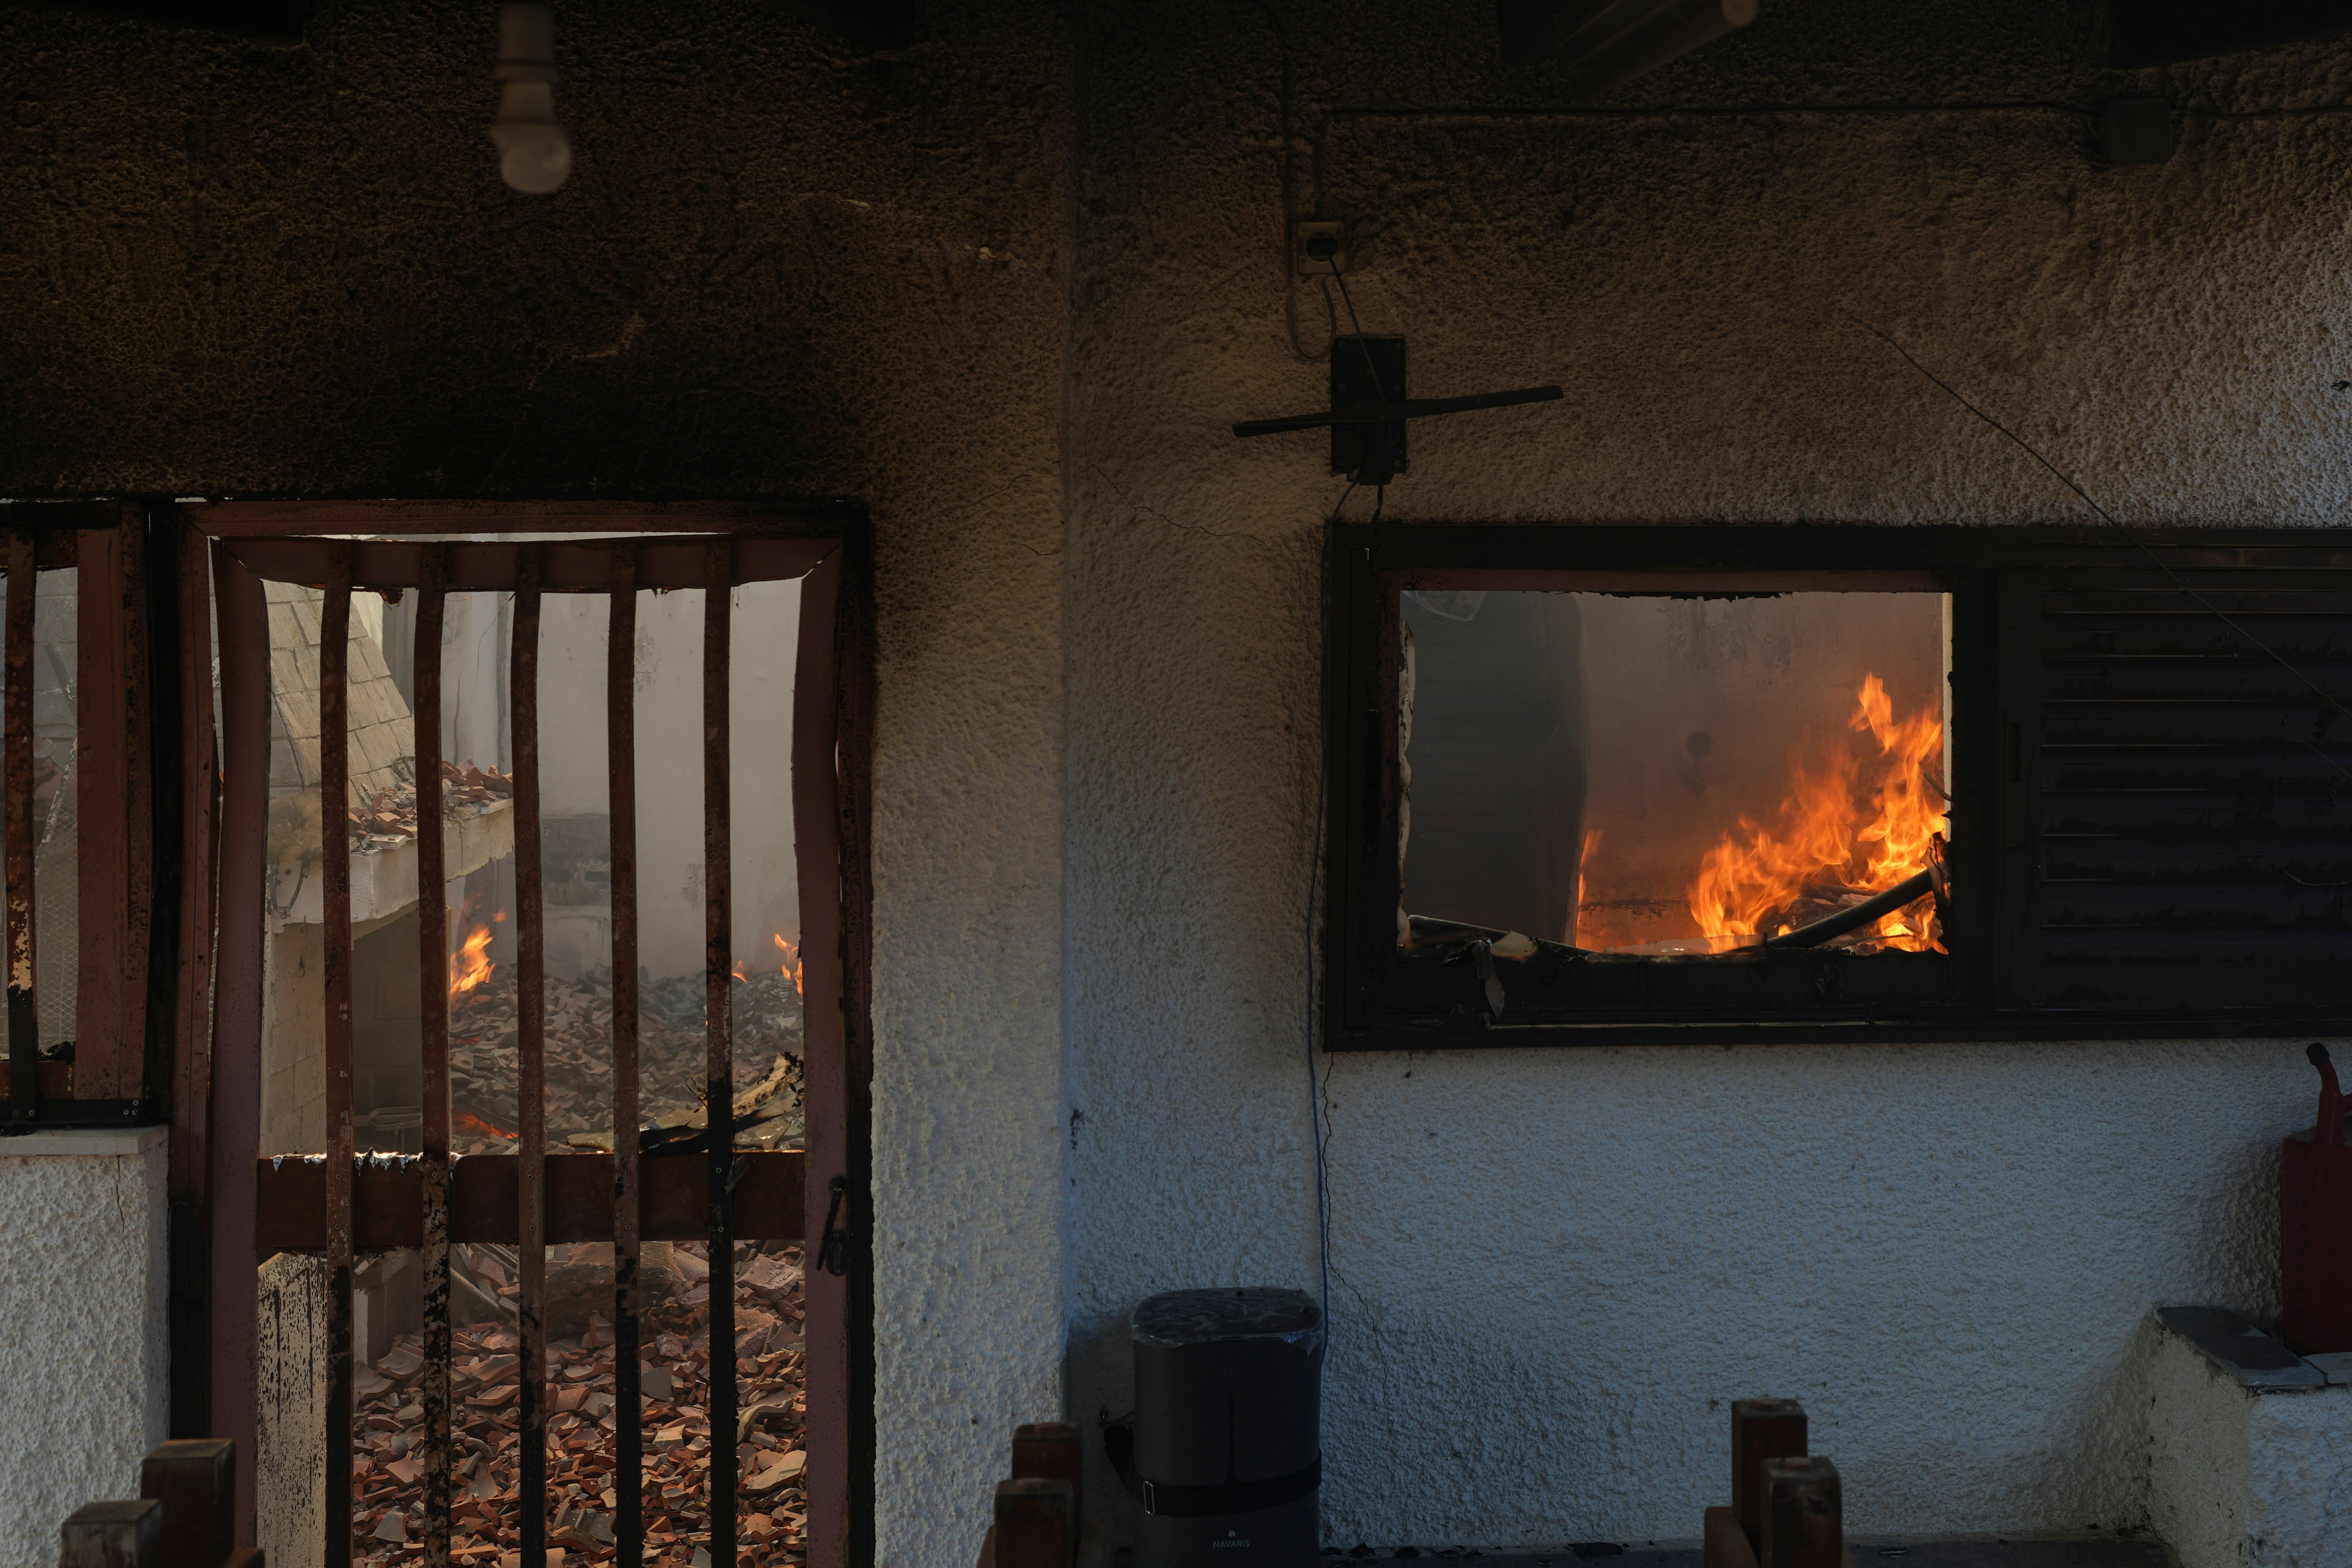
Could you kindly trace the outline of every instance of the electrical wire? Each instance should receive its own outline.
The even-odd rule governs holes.
[[[1376,393],[1383,402],[1389,401],[1388,395],[1371,358],[1367,342],[1342,271],[1335,264],[1331,276],[1339,287],[1360,353],[1363,359],[1368,376]]]
[[[1327,1343],[1330,1322],[1329,1294],[1330,1265],[1328,1175],[1320,1091],[1316,1072],[1318,1008],[1316,919],[1325,853],[1324,836],[1328,787],[1328,750],[1318,750],[1315,781],[1315,825],[1309,847],[1310,870],[1303,915],[1303,963],[1305,984],[1304,1057],[1307,1081],[1311,1135],[1315,1162],[1319,1291]],[[1330,552],[1326,548],[1318,588],[1318,747],[1328,747],[1329,665]],[[1326,534],[1340,521],[1344,507],[1360,484],[1351,479],[1326,520]]]
[[[2137,532],[2107,511],[2078,484],[2025,440],[1927,368],[1888,333],[1841,309],[1839,314],[1885,342],[1923,376],[2032,458],[2083,501],[2091,510],[2137,547],[2184,595],[2298,680],[2319,702],[2312,740],[2300,742],[2342,777],[2352,780],[2352,772],[2320,748],[2315,741],[2344,706],[2334,693],[2318,686],[2308,675],[2197,591]]]

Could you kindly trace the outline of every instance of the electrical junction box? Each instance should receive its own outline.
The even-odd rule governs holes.
[[[2108,100],[2101,105],[2100,146],[2102,160],[2112,165],[2160,164],[2169,161],[2176,148],[2176,132],[2170,101],[2161,98]]]
[[[1309,220],[1294,223],[1292,232],[1292,254],[1297,275],[1304,277],[1333,277],[1346,269],[1349,260],[1345,223],[1339,221]]]

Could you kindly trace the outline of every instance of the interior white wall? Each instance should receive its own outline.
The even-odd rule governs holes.
[[[2330,117],[2190,121],[2168,165],[2110,170],[2087,156],[2088,118],[2039,110],[1578,116],[1549,73],[1507,73],[1494,57],[1490,6],[1465,4],[1097,9],[1082,33],[1066,580],[1070,1415],[1129,1407],[1123,1314],[1152,1290],[1223,1283],[1318,1284],[1304,1016],[1318,746],[1318,538],[1339,493],[1319,434],[1235,442],[1229,421],[1321,406],[1332,300],[1286,275],[1286,216],[1355,220],[1353,297],[1366,331],[1407,335],[1416,395],[1559,382],[1563,403],[1421,423],[1383,515],[1410,521],[2074,523],[2081,503],[1845,314],[1888,331],[2134,521],[2330,524],[2352,486],[2342,441],[2347,133]],[[2151,1301],[2211,1300],[2259,1314],[2274,1301],[2274,1141],[2312,1114],[2299,1043],[1472,1050],[1320,1060],[1329,1116],[1333,1334],[1325,1405],[1327,1541],[1431,1546],[1696,1536],[1702,1504],[1723,1500],[1726,1401],[1761,1393],[1804,1398],[1859,1529],[1987,1531],[2140,1522],[2145,1498],[2114,1419],[2126,1351]],[[1872,6],[1771,5],[1751,31],[1612,100],[1612,105],[2070,103],[2151,91],[2227,110],[2336,101],[2352,50],[2323,46],[2143,73],[2094,69],[2082,20],[2059,5]],[[974,1493],[951,1531],[893,1526],[900,1563],[949,1563],[972,1531]]]

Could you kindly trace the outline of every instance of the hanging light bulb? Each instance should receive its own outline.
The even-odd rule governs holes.
[[[549,195],[564,184],[572,167],[570,141],[555,120],[551,86],[557,77],[553,63],[551,11],[544,5],[508,5],[501,7],[496,78],[503,83],[499,113],[489,133],[500,154],[500,172],[505,184],[520,193]]]

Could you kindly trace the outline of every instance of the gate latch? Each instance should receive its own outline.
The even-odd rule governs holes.
[[[836,1174],[831,1180],[829,1186],[831,1200],[816,1253],[816,1265],[837,1278],[846,1272],[849,1233],[836,1224],[844,1204],[848,1184],[845,1174]]]

